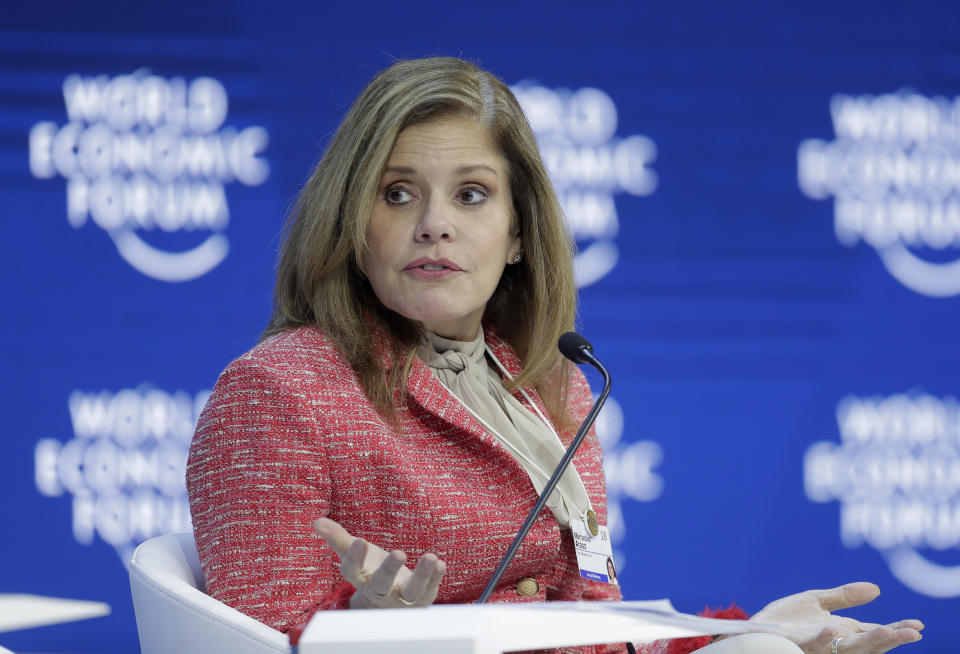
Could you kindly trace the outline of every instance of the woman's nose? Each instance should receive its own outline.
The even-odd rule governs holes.
[[[452,240],[455,236],[455,232],[450,220],[447,207],[445,207],[441,197],[434,195],[425,205],[416,229],[415,239],[419,242],[438,242]]]

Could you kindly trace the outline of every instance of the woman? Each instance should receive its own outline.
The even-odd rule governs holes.
[[[498,78],[458,59],[437,58],[397,63],[376,77],[355,101],[301,195],[280,256],[273,318],[260,343],[225,369],[199,422],[188,464],[188,488],[198,549],[210,594],[283,632],[303,624],[319,609],[417,606],[476,600],[592,401],[585,379],[556,352],[557,336],[573,327],[576,300],[569,237],[531,131],[515,98]],[[618,587],[580,578],[569,527],[575,520],[606,520],[600,444],[590,435],[493,594],[491,601],[619,600]],[[835,636],[830,616],[789,597],[776,618],[806,623],[790,636],[821,653]],[[908,625],[870,641],[893,646],[917,633]],[[843,652],[886,651],[861,647],[855,625],[844,630]]]

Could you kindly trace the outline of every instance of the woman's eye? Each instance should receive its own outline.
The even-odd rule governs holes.
[[[413,195],[409,191],[402,187],[397,187],[395,186],[387,188],[384,192],[384,198],[387,203],[392,204],[403,204],[413,200]]]
[[[460,202],[467,205],[472,205],[481,203],[487,199],[488,195],[483,189],[475,187],[469,187],[461,190],[458,195]]]

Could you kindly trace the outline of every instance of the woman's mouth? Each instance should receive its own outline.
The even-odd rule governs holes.
[[[457,272],[462,272],[462,270],[458,265],[451,261],[446,259],[439,259],[421,258],[411,262],[405,266],[404,271],[416,278],[425,279],[440,279]]]

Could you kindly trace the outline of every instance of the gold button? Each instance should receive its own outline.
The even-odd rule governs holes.
[[[539,591],[539,584],[536,579],[529,577],[524,578],[518,583],[517,590],[518,595],[525,597],[530,597],[536,595]]]
[[[590,532],[593,536],[597,536],[599,533],[599,525],[597,517],[595,513],[592,509],[588,509],[587,514],[587,526]]]

